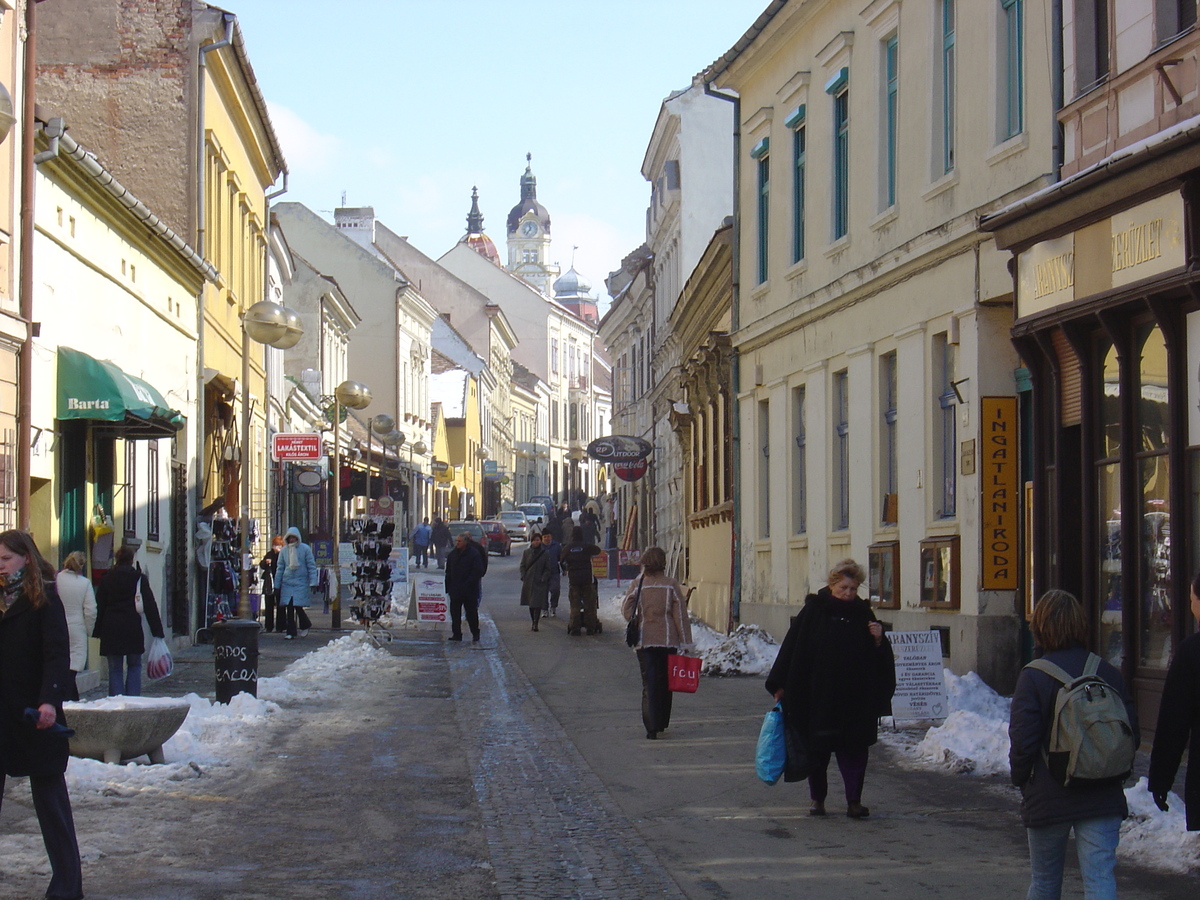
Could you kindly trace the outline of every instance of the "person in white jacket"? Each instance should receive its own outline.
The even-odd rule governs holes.
[[[71,700],[79,700],[79,694],[75,679],[76,674],[86,667],[88,652],[87,641],[94,628],[97,608],[93,586],[84,573],[86,566],[86,556],[80,551],[74,551],[65,558],[63,567],[56,577],[57,590],[62,601],[66,616],[70,641]]]

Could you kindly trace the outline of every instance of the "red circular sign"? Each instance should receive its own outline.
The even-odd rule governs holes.
[[[612,466],[617,477],[627,482],[633,482],[638,480],[645,475],[648,465],[647,460],[643,458],[631,463],[615,464]]]

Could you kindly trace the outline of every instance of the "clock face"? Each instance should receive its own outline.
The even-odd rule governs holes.
[[[536,235],[538,231],[538,227],[536,223],[532,221],[527,221],[521,226],[520,230],[523,236],[530,237]]]

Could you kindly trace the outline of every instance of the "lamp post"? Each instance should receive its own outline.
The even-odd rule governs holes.
[[[340,586],[341,584],[339,556],[341,531],[340,463],[341,447],[340,441],[342,412],[342,406],[358,410],[363,409],[371,403],[371,391],[367,386],[357,381],[347,380],[339,384],[332,395],[334,443],[333,472],[333,550],[335,571],[339,572],[338,589],[331,604],[331,628],[336,630],[341,628]]]
[[[297,312],[272,301],[262,300],[250,306],[243,315],[241,387],[242,391],[241,479],[240,488],[240,542],[242,563],[239,589],[238,618],[251,619],[249,596],[248,574],[253,565],[249,547],[249,517],[251,501],[249,448],[250,444],[250,402],[249,387],[250,365],[250,340],[280,349],[289,349],[297,344],[304,333]]]
[[[381,490],[381,494],[387,495],[387,477],[385,469],[387,461],[385,457],[386,452],[386,448],[396,449],[404,443],[405,439],[404,435],[393,427],[386,433],[381,436],[381,442],[385,448],[381,452],[380,475],[382,483]],[[395,515],[394,504],[392,510],[393,520]]]
[[[371,468],[370,461],[372,437],[372,433],[379,434],[381,438],[381,447],[383,443],[383,437],[390,432],[395,431],[395,420],[387,414],[378,414],[369,420],[367,432],[367,498],[369,511],[371,498]],[[382,449],[381,450],[380,477],[383,481],[383,472]]]

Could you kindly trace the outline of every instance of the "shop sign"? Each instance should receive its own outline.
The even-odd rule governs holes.
[[[324,456],[321,444],[321,435],[313,433],[277,433],[272,436],[272,447],[271,451],[272,459],[276,461],[318,461]]]
[[[613,463],[629,463],[649,457],[653,451],[653,446],[647,441],[638,437],[623,435],[613,435],[594,439],[586,448],[587,455],[600,462]]]
[[[644,459],[639,459],[629,463],[614,464],[613,469],[617,477],[626,482],[634,482],[642,478],[646,474],[648,462]]]
[[[445,472],[450,469],[450,465],[446,461],[434,460],[431,463],[431,468],[434,473],[440,473]]]
[[[1018,586],[1018,526],[1020,511],[1018,484],[1019,470],[1018,459],[1017,401],[1015,397],[981,397],[982,423],[981,483],[982,503],[982,544],[981,589],[986,590],[1016,590]]]
[[[1074,300],[1074,235],[1067,236],[1040,243],[1021,253],[1017,259],[1018,273],[1018,319]]]
[[[1185,265],[1183,241],[1183,200],[1177,191],[1141,204],[1112,217],[1110,221],[1112,287],[1118,287]]]
[[[444,585],[442,579],[423,578],[416,584],[416,609],[418,622],[438,622],[443,623],[449,621],[449,602],[444,590]]]

